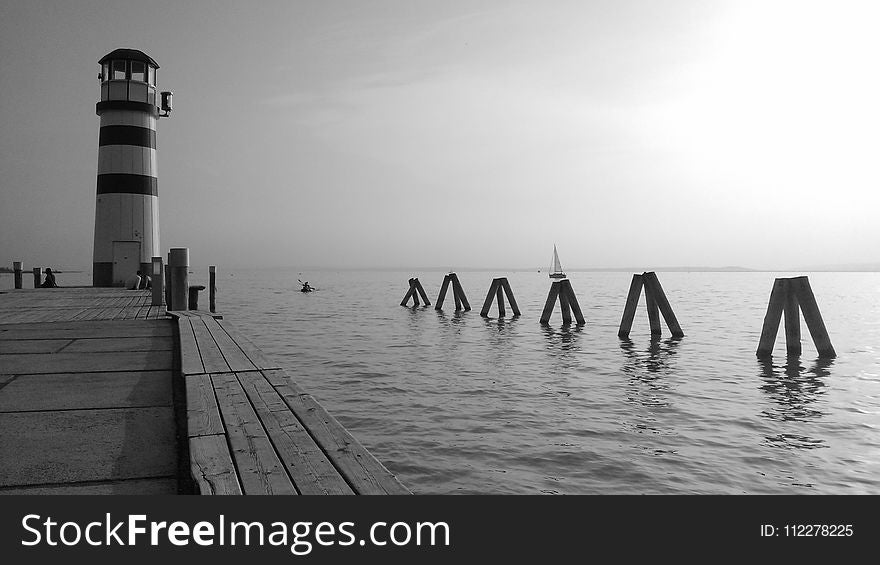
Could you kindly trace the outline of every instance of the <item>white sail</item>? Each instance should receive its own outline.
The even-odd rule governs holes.
[[[549,278],[565,278],[565,275],[562,269],[557,250],[555,243],[554,245],[553,258]]]

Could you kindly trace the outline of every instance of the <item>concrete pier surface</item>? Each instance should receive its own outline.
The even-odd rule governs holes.
[[[75,288],[4,291],[0,295],[0,447],[0,494],[42,493],[171,494],[178,492],[178,455],[172,389],[175,345],[174,326],[162,307],[150,307],[150,291],[127,291],[120,289]]]
[[[227,321],[218,321],[215,315],[193,311],[176,311],[170,317],[163,306],[151,306],[151,292],[92,287],[0,291],[0,494],[407,494],[411,493],[328,412]]]

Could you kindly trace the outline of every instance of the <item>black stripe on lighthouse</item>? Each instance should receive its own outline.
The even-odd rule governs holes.
[[[132,174],[118,173],[108,173],[97,175],[97,195],[114,193],[129,194],[137,194],[157,196],[157,178],[149,176]]]
[[[101,126],[99,136],[99,146],[118,145],[126,145],[156,148],[156,134],[155,130],[143,127],[122,125]]]

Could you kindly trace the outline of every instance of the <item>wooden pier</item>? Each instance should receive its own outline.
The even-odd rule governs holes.
[[[217,494],[410,494],[406,488],[310,395],[298,387],[283,370],[227,322],[196,311],[166,312],[164,306],[151,306],[151,292],[92,287],[0,291],[0,446],[16,457],[0,457],[0,494],[59,493],[154,494],[192,493]]]

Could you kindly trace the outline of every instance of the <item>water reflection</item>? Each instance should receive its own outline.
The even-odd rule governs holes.
[[[825,393],[825,386],[823,379],[830,376],[834,360],[820,358],[808,366],[804,364],[799,356],[786,357],[785,364],[774,365],[772,359],[758,359],[759,375],[763,382],[760,388],[774,403],[759,414],[763,417],[779,424],[792,422],[799,423],[798,432],[804,431],[804,424],[819,420],[824,416],[817,403]],[[826,447],[825,440],[810,437],[801,433],[792,433],[788,429],[774,435],[766,436],[766,440],[772,445],[789,448],[800,448],[811,449],[819,447]]]
[[[580,349],[579,344],[579,338],[583,331],[583,327],[578,325],[571,324],[567,324],[557,328],[544,324],[541,327],[547,342],[547,350],[552,353],[557,353],[561,355],[568,355]]]
[[[663,339],[659,336],[652,336],[647,350],[639,351],[633,341],[629,339],[620,339],[620,347],[625,357],[622,368],[623,373],[630,377],[627,390],[627,401],[649,407],[669,406],[670,387],[668,381],[662,378],[672,373],[674,366],[674,361],[681,338],[671,338]]]

